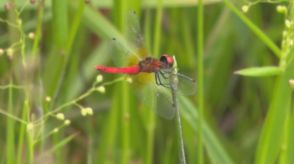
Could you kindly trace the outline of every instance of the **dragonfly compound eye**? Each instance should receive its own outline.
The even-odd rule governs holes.
[[[161,62],[167,64],[171,67],[173,66],[173,61],[174,63],[173,58],[173,57],[165,54],[161,56],[160,59]]]

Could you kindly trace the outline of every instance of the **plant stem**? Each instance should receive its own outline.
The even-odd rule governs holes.
[[[6,159],[8,164],[12,164],[14,160],[13,154],[15,153],[14,146],[15,146],[14,139],[14,120],[11,119],[7,117],[7,127],[6,131],[7,145]],[[9,88],[8,93],[8,113],[12,113],[13,111],[13,89],[11,88]],[[11,76],[10,83],[11,86],[13,82],[12,77]]]
[[[35,36],[33,44],[32,53],[32,55],[36,56],[38,54],[39,50],[39,45],[42,35],[42,27],[44,11],[44,1],[46,0],[41,0],[38,5],[37,23],[35,32]]]
[[[198,158],[199,164],[203,164],[204,162],[203,151],[203,141],[202,136],[203,138],[202,129],[203,118],[204,104],[204,93],[203,88],[204,78],[203,71],[204,67],[203,60],[203,32],[204,34],[203,29],[203,2],[202,0],[198,0],[198,14],[197,12],[198,24],[197,32],[198,38],[197,36],[198,43],[197,48],[198,46],[198,64],[197,62],[198,68],[197,70],[198,74],[197,78],[198,82],[198,105],[199,109],[198,132]]]

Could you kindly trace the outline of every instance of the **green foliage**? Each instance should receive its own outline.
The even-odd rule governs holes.
[[[282,69],[278,67],[272,66],[264,66],[262,67],[255,67],[247,68],[240,70],[239,70],[234,73],[239,74],[245,76],[257,76],[255,77],[267,76],[280,75],[278,74],[282,73]]]
[[[207,0],[191,1],[187,0],[113,1],[84,0],[68,1],[54,0],[50,1],[38,0],[6,0],[0,2],[0,31],[1,35],[0,42],[0,126],[3,130],[0,136],[0,158],[3,163],[13,164],[18,163],[43,163],[49,159],[54,163],[179,163],[180,159],[187,159],[181,163],[278,163],[294,163],[294,134],[293,129],[294,117],[292,101],[294,69],[294,10],[293,1],[279,0],[236,1],[232,0]],[[101,74],[95,69],[95,65],[109,65],[134,63],[134,59],[117,57],[127,54],[139,54],[136,44],[129,41],[139,36],[128,36],[133,33],[144,35],[145,47],[149,51],[147,55],[158,57],[162,54],[176,55],[178,71],[196,79],[197,91],[194,96],[178,95],[178,105],[182,118],[178,123],[176,118],[167,121],[156,114],[160,108],[174,107],[172,101],[156,95],[153,76],[144,74],[131,76]],[[138,17],[129,24],[129,11],[135,11]],[[141,25],[141,30],[137,29],[131,25]],[[113,37],[119,45],[113,46]],[[180,156],[185,151],[186,157]]]

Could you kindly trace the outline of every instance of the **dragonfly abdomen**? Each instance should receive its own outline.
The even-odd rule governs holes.
[[[105,73],[118,74],[137,74],[141,72],[140,69],[141,68],[137,65],[133,65],[135,66],[123,67],[116,67],[100,66],[96,66],[96,70],[98,70]]]

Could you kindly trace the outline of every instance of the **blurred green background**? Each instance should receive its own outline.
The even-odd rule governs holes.
[[[158,163],[219,163],[223,164],[236,163],[294,163],[294,123],[292,90],[293,86],[294,66],[293,60],[294,13],[292,0],[257,0],[253,1],[213,0],[194,1],[186,0],[132,0],[128,1],[92,0],[2,0],[0,12],[0,125],[2,131],[0,138],[0,163],[10,164],[21,163]],[[178,102],[182,118],[183,138],[186,161],[180,161],[180,143],[178,137],[179,131],[176,118],[166,119],[157,115],[156,109],[169,102],[156,96],[148,87],[154,82],[152,76],[144,75],[132,76],[99,74],[95,69],[95,65],[126,65],[135,61],[128,58],[123,59],[118,56],[127,52],[138,52],[132,45],[138,45],[137,35],[143,38],[149,56],[158,57],[162,54],[175,55],[180,72],[196,79],[197,91],[193,96],[178,95]],[[112,38],[116,38],[120,52],[112,47]],[[130,19],[130,11],[135,11],[137,16]],[[130,37],[130,31],[135,34]]]

